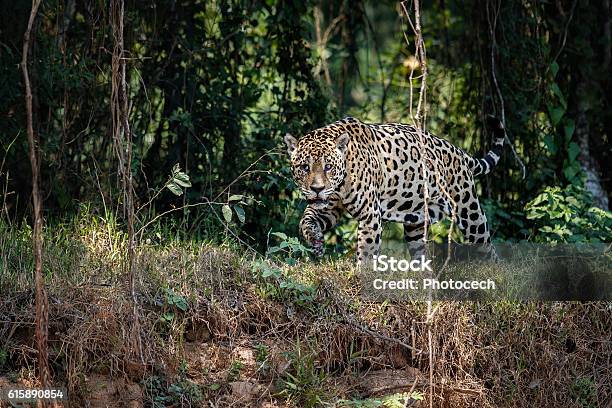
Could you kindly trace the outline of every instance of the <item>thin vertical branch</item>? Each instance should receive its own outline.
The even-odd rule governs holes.
[[[501,4],[501,0],[497,5],[493,13],[493,21],[491,21],[489,10],[489,3],[487,0],[486,5],[487,18],[491,39],[491,51],[490,55],[491,63],[491,69],[493,82],[500,105],[501,122],[506,129],[505,108],[504,98],[497,80],[495,58],[495,53],[497,48],[496,35],[495,35],[497,24],[497,20],[499,15]],[[509,145],[514,157],[521,169],[522,179],[525,179],[526,175],[526,168],[516,151],[513,144],[509,138],[506,130],[505,142]]]
[[[42,269],[43,265],[43,243],[42,230],[43,226],[41,197],[39,185],[40,181],[39,168],[39,144],[34,131],[33,121],[32,92],[28,67],[28,56],[31,46],[31,34],[41,0],[33,0],[27,28],[24,34],[21,67],[24,81],[27,128],[27,136],[29,148],[29,157],[32,173],[32,190],[34,221],[32,237],[33,241],[34,257],[35,291],[36,295],[35,304],[36,314],[35,318],[36,328],[35,335],[38,355],[39,377],[41,387],[49,386],[50,376],[47,345],[48,337],[48,301]]]
[[[422,34],[421,21],[421,10],[419,0],[413,0],[415,18],[413,24],[406,6],[406,0],[400,3],[403,13],[414,32],[415,38],[415,55],[419,63],[421,70],[421,85],[417,104],[416,113],[414,113],[412,108],[413,100],[413,87],[412,83],[413,79],[414,69],[411,70],[409,81],[410,83],[409,110],[411,118],[417,129],[419,140],[419,148],[421,152],[421,165],[423,184],[424,216],[424,232],[423,239],[425,247],[425,252],[427,255],[428,228],[430,220],[428,206],[429,198],[429,173],[428,168],[430,163],[434,158],[428,157],[424,136],[427,113],[427,101],[426,97],[427,85],[427,65],[425,45]],[[435,310],[432,310],[432,295],[430,290],[428,295],[427,308],[427,316],[426,321],[428,337],[429,372],[429,406],[433,408],[433,403],[434,383],[433,379],[434,365],[433,336],[432,325]],[[404,37],[408,45],[409,43],[408,36],[404,30]],[[433,166],[434,173],[437,169]]]
[[[329,24],[325,31],[321,33],[321,25],[323,21],[323,14],[319,5],[314,5],[315,31],[317,48],[320,60],[320,65],[324,75],[325,81],[328,87],[331,87],[332,83],[331,77],[329,69],[328,58],[324,53],[331,36],[335,34],[340,27],[339,23],[344,20],[345,16],[341,14],[333,19]],[[320,77],[320,72],[318,74]]]
[[[126,280],[127,291],[132,301],[132,331],[131,336],[143,364],[144,362],[140,332],[140,324],[135,287],[135,244],[134,221],[135,216],[133,190],[132,159],[132,135],[129,123],[129,104],[127,91],[126,68],[126,63],[123,32],[124,32],[124,0],[112,0],[110,4],[110,15],[114,44],[112,58],[111,110],[115,151],[119,162],[119,172],[121,179],[124,198],[124,214],[127,220],[128,236]]]
[[[421,153],[421,165],[422,175],[424,182],[423,186],[424,196],[424,242],[427,243],[429,218],[428,207],[429,198],[428,177],[428,162],[431,158],[427,157],[427,152],[425,146],[425,141],[424,136],[427,112],[426,105],[427,75],[427,67],[425,47],[422,36],[421,27],[420,5],[418,0],[414,0],[415,16],[415,23],[413,24],[406,6],[406,0],[400,3],[405,17],[414,31],[415,37],[415,54],[421,68],[421,85],[417,105],[416,114],[413,110],[413,81],[414,69],[411,69],[409,80],[410,85],[409,102],[409,112],[411,119],[416,126],[419,137],[419,142]],[[406,32],[404,32],[404,37],[407,43],[410,44]]]
[[[340,113],[345,111],[345,95],[347,78],[349,74],[349,62],[350,54],[344,56],[342,60],[340,74],[338,105]],[[351,22],[348,17],[349,13],[346,8],[350,7],[347,1],[342,1],[340,10],[340,14],[342,17],[342,27],[341,31],[342,45],[345,53],[349,47],[349,44],[352,39],[351,37],[350,26]]]

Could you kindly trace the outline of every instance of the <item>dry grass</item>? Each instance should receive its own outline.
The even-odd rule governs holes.
[[[145,363],[128,359],[130,303],[120,283],[124,237],[107,224],[101,223],[72,229],[72,236],[62,239],[48,237],[46,267],[50,297],[50,339],[51,365],[55,378],[71,390],[75,407],[94,397],[93,377],[142,384],[144,402],[178,394],[184,406],[296,406],[339,405],[339,400],[362,400],[373,394],[390,394],[414,390],[427,393],[429,360],[433,356],[434,407],[606,407],[612,399],[611,339],[612,307],[609,303],[436,302],[436,313],[426,322],[426,306],[419,302],[373,302],[359,296],[360,283],[350,262],[303,263],[285,268],[279,278],[263,278],[252,270],[253,257],[228,247],[188,243],[144,244],[138,248],[138,289]],[[28,242],[18,239],[16,231],[5,229],[0,237],[3,249],[0,309],[0,349],[9,355],[0,365],[0,376],[18,372],[21,377],[31,376],[37,360],[32,341],[34,299],[30,288]],[[376,388],[373,375],[392,374],[397,381],[386,381],[387,386]],[[434,334],[432,350],[428,350],[427,325]],[[287,384],[298,381],[297,391],[289,393]]]

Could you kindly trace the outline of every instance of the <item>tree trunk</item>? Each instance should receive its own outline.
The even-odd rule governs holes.
[[[111,100],[111,110],[113,129],[113,136],[116,152],[119,162],[119,172],[122,177],[122,186],[124,198],[124,213],[126,217],[128,232],[126,280],[126,291],[132,302],[132,320],[130,337],[133,347],[137,352],[142,363],[144,363],[138,308],[135,287],[136,278],[135,261],[134,204],[132,166],[132,135],[129,123],[129,105],[127,89],[126,68],[126,60],[124,46],[124,0],[112,0],[110,4],[110,15],[113,34],[112,75]]]
[[[593,196],[596,205],[601,208],[607,210],[609,207],[609,202],[607,194],[602,185],[596,162],[590,151],[590,145],[589,141],[590,135],[589,117],[588,112],[590,107],[588,101],[588,86],[583,78],[577,87],[577,102],[576,125],[575,136],[580,148],[580,152],[578,156],[578,160],[582,169],[586,176],[585,187]]]
[[[42,229],[43,225],[41,196],[39,186],[39,144],[34,131],[33,123],[32,92],[28,68],[28,57],[32,30],[41,0],[33,0],[29,19],[23,42],[21,67],[24,81],[27,128],[27,136],[29,148],[29,157],[32,173],[32,189],[34,224],[32,236],[33,240],[36,305],[35,306],[35,333],[38,356],[38,363],[40,387],[49,387],[50,373],[48,363],[48,352],[47,348],[48,332],[48,300],[42,271],[43,265],[43,244]]]

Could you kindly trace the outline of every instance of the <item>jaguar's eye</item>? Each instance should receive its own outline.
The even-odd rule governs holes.
[[[300,167],[303,172],[308,173],[309,171],[309,165],[307,164],[302,164]]]
[[[332,167],[331,164],[325,164],[324,169],[325,173],[326,172],[330,171]]]

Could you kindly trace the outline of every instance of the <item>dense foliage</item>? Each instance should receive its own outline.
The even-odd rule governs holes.
[[[294,192],[281,139],[286,132],[298,135],[348,114],[370,121],[409,121],[409,92],[420,85],[418,65],[403,33],[413,38],[396,2],[251,0],[188,0],[177,2],[126,2],[125,36],[129,54],[129,90],[138,231],[156,216],[171,211],[159,219],[181,233],[204,239],[237,237],[250,245],[264,247],[272,230],[296,235],[298,218],[304,204]],[[429,63],[427,127],[478,156],[488,149],[490,136],[482,129],[483,117],[491,112],[503,117],[517,156],[508,149],[493,176],[482,178],[480,187],[497,239],[545,239],[552,234],[561,239],[609,239],[610,217],[604,211],[591,212],[587,168],[604,173],[598,182],[604,191],[612,191],[612,181],[605,173],[612,156],[609,148],[610,110],[610,11],[608,1],[534,2],[485,1],[425,1],[422,19]],[[96,214],[120,213],[118,166],[111,137],[110,104],[111,37],[108,8],[105,1],[45,0],[35,30],[31,72],[34,91],[35,124],[42,151],[42,185],[47,219],[55,219],[78,212],[84,202]],[[22,81],[18,67],[29,2],[3,2],[0,8],[0,120],[2,216],[15,221],[29,216],[30,188]],[[576,218],[560,227],[554,211],[559,196],[586,221],[581,224]],[[177,163],[188,178],[176,183]],[[569,186],[564,196],[554,186]],[[517,157],[525,163],[525,178]],[[410,68],[417,68],[411,84]],[[351,235],[350,227],[337,235]]]

